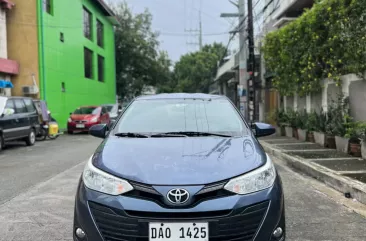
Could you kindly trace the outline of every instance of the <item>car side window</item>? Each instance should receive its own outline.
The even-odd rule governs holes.
[[[26,107],[26,108],[28,112],[32,112],[36,111],[33,101],[30,99],[24,99],[24,100]]]
[[[25,104],[23,100],[21,99],[16,99],[14,100],[15,106],[15,112],[18,113],[27,113],[27,109]]]
[[[14,109],[15,112],[15,108],[13,100],[9,99],[10,100],[7,100],[5,108],[10,109]]]

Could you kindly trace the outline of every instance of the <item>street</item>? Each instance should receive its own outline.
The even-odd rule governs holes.
[[[33,147],[27,147],[17,145],[9,147],[0,154],[0,227],[0,241],[28,241],[72,240],[72,229],[74,197],[77,183],[84,166],[84,162],[93,152],[101,140],[85,135],[77,135],[69,136],[65,135],[54,141],[39,142]],[[342,204],[349,202],[360,209],[364,209],[365,207],[351,200],[346,200],[341,194],[331,190],[314,180],[296,173],[287,167],[279,160],[275,160],[285,188],[287,225],[287,240],[316,240],[355,241],[366,240],[366,219]]]

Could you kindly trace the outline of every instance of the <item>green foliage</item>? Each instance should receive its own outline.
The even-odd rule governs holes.
[[[306,129],[306,127],[307,123],[306,123],[308,118],[308,114],[305,109],[296,113],[296,127],[300,129]]]
[[[335,80],[338,86],[340,83],[340,76],[351,73],[355,73],[362,76],[366,69],[366,0],[323,0],[314,4],[313,8],[305,12],[301,17],[284,27],[278,30],[268,34],[265,38],[263,50],[267,68],[276,74],[276,76],[273,81],[273,85],[279,90],[282,95],[289,95],[296,93],[303,95],[313,92],[317,92],[321,87],[321,80],[325,78],[330,78]]]
[[[288,115],[287,114],[284,109],[278,109],[274,112],[275,120],[276,124],[281,127],[282,126],[288,125],[289,121]]]
[[[338,95],[337,99],[336,100],[332,100],[331,103],[328,108],[328,118],[326,127],[327,129],[327,133],[330,134],[342,137],[345,137],[348,129],[352,129],[354,124],[353,123],[353,119],[350,115],[349,103],[349,99],[347,96],[346,98],[342,95]]]
[[[286,112],[289,125],[291,126],[289,127],[299,128],[298,125],[299,123],[298,122],[299,120],[298,115],[299,117],[298,112],[297,112],[292,109],[288,109]]]
[[[314,111],[313,111],[307,115],[307,119],[304,120],[305,124],[305,129],[308,131],[317,131],[319,127],[318,126],[318,117],[319,115]]]
[[[220,43],[216,43],[204,46],[201,51],[191,53],[181,56],[180,60],[175,64],[174,72],[174,76],[176,80],[177,84],[176,91],[181,92],[186,92],[190,93],[199,92],[207,93],[210,85],[216,74],[217,68],[217,64],[225,52],[225,46]]]
[[[115,38],[117,94],[127,100],[141,94],[141,92],[146,85],[156,86],[169,81],[171,77],[170,69],[171,63],[166,52],[158,51],[159,44],[158,39],[158,33],[152,31],[151,27],[152,15],[146,10],[142,13],[133,15],[127,4],[124,2],[115,5],[113,9],[120,24],[121,25],[115,27]]]

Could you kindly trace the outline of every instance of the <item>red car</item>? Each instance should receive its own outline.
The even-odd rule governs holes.
[[[75,131],[82,132],[88,131],[91,126],[98,124],[110,124],[110,117],[105,107],[97,106],[82,106],[84,107],[80,107],[70,114],[70,118],[68,120],[68,133],[72,135]]]

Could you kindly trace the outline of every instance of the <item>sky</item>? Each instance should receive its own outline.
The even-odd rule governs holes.
[[[138,13],[142,12],[147,8],[153,16],[152,29],[161,33],[159,39],[161,43],[160,49],[167,51],[170,57],[173,61],[178,61],[180,56],[189,52],[198,50],[198,45],[188,45],[187,42],[193,42],[198,43],[198,36],[184,31],[191,29],[198,30],[199,26],[199,9],[201,8],[203,40],[203,44],[209,44],[215,42],[221,42],[226,46],[230,37],[228,32],[235,28],[236,24],[238,23],[237,19],[228,19],[220,18],[221,12],[238,12],[237,8],[227,0],[126,0],[133,12]],[[237,47],[237,39],[235,38],[230,46],[231,51]],[[112,0],[117,2],[122,0]]]

